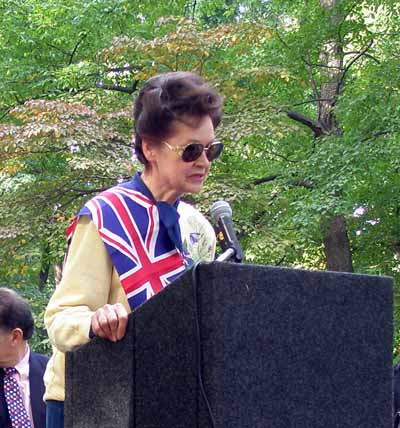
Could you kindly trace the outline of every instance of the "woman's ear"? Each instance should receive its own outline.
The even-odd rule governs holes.
[[[145,139],[143,139],[142,142],[142,151],[145,157],[149,163],[152,163],[155,159],[156,152],[155,149],[155,145],[152,141]]]

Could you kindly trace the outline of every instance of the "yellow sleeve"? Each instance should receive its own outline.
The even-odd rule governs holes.
[[[44,319],[50,341],[57,349],[63,352],[69,351],[76,346],[81,345],[89,341],[89,332],[93,313],[99,308],[108,303],[112,279],[113,270],[110,258],[96,228],[89,217],[84,216],[80,218],[73,236],[68,255],[63,271],[63,276],[47,306]]]

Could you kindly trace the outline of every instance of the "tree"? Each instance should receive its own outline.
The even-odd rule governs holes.
[[[66,15],[62,15],[63,4],[55,2],[51,13],[43,14],[48,3],[32,1],[18,3],[3,13],[2,54],[0,68],[6,76],[9,69],[19,72],[3,80],[0,99],[2,114],[0,157],[2,204],[0,208],[1,276],[11,278],[17,283],[36,277],[43,286],[50,265],[61,260],[64,246],[63,231],[81,203],[93,193],[131,175],[139,166],[131,160],[131,98],[144,80],[155,73],[179,69],[196,71],[215,84],[225,97],[225,115],[218,135],[226,144],[226,151],[214,167],[201,198],[191,198],[206,211],[215,199],[224,198],[232,204],[240,238],[249,262],[254,262],[393,275],[398,279],[400,238],[399,163],[399,79],[398,74],[400,13],[398,1],[390,0],[353,1],[347,0],[324,0],[172,1],[155,8],[148,2],[106,1],[74,2]]]

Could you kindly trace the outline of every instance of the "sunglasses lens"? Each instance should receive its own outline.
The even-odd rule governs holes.
[[[188,144],[184,150],[182,154],[182,160],[185,162],[192,162],[198,159],[202,154],[205,148],[202,144],[198,143]],[[219,157],[223,150],[224,145],[220,142],[215,142],[210,145],[206,150],[206,157],[210,162],[214,160]]]
[[[212,143],[209,147],[206,154],[207,158],[210,162],[218,158],[222,152],[223,150],[223,143],[219,142],[214,142],[216,143]]]
[[[198,143],[192,143],[194,144],[189,144],[184,150],[182,154],[182,160],[185,162],[192,162],[199,158],[204,150],[204,146],[202,144]]]

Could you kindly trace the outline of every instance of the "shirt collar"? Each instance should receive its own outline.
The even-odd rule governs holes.
[[[157,206],[160,222],[164,225],[171,240],[181,253],[183,253],[183,248],[180,228],[178,223],[180,216],[177,209],[180,199],[178,198],[172,205],[164,201],[156,201],[150,190],[143,181],[141,177],[141,173],[137,172],[132,179],[130,183],[133,188],[141,193],[152,201]]]
[[[19,375],[21,380],[29,378],[29,366],[30,350],[29,345],[27,345],[25,354],[24,355],[22,359],[15,365],[15,369],[16,369]]]

